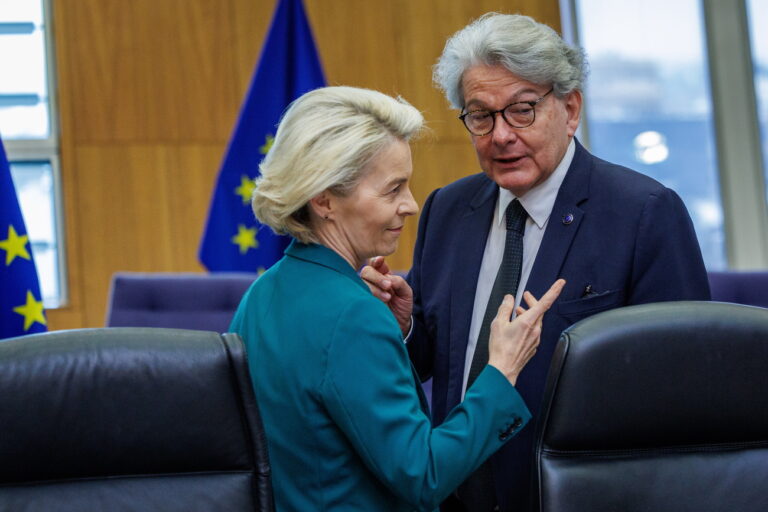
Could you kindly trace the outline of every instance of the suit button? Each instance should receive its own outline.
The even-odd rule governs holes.
[[[499,440],[504,441],[511,436],[515,429],[514,424],[509,424],[505,430],[500,432],[499,436]]]
[[[512,425],[512,429],[516,430],[520,428],[522,424],[522,419],[518,417],[518,419],[517,417]]]

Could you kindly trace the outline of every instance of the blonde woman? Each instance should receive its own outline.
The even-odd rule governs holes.
[[[409,140],[423,128],[422,114],[405,102],[374,91],[345,87],[329,87],[309,92],[291,104],[280,124],[273,146],[262,164],[252,203],[256,217],[275,231],[295,238],[281,260],[255,282],[243,299],[230,327],[245,339],[254,386],[267,435],[277,510],[286,511],[364,510],[369,511],[432,510],[476,468],[526,424],[530,415],[514,386],[520,372],[534,353],[539,340],[541,317],[557,296],[563,282],[556,283],[540,302],[529,296],[531,308],[509,321],[514,305],[511,295],[503,302],[492,329],[488,363],[463,400],[439,428],[432,428],[425,400],[409,361],[401,329],[388,307],[374,296],[356,272],[369,257],[394,253],[405,220],[419,211],[409,188],[412,166]]]

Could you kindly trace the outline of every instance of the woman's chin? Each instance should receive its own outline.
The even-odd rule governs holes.
[[[381,254],[387,256],[391,255],[397,251],[399,242],[399,237],[398,237],[391,246],[386,254]]]
[[[384,256],[384,257],[392,255],[396,251],[398,247],[398,242],[396,239],[394,242],[378,247],[376,254],[372,256]]]

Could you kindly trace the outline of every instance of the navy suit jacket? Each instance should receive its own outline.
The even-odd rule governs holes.
[[[665,301],[710,299],[709,286],[701,253],[688,212],[677,194],[649,177],[594,157],[577,142],[574,158],[559,191],[526,287],[535,296],[539,298],[558,277],[568,280],[560,296],[544,318],[540,349],[519,377],[517,387],[535,418],[539,410],[549,364],[560,333],[575,322],[598,312],[627,305]],[[478,275],[498,195],[498,186],[482,173],[465,178],[432,193],[423,206],[412,268],[407,278],[414,291],[414,329],[408,341],[409,354],[422,379],[432,378],[432,407],[435,424],[441,423],[450,409],[460,402],[467,344]],[[527,505],[535,428],[534,422],[492,458],[500,510],[518,510]]]

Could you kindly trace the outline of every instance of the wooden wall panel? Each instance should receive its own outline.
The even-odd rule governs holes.
[[[201,269],[197,256],[197,251],[203,232],[209,209],[209,204],[215,184],[217,173],[225,146],[223,143],[214,145],[187,145],[177,148],[172,155],[172,160],[166,177],[169,196],[165,199],[169,217],[173,226],[170,234],[172,271],[196,271]]]
[[[236,67],[236,83],[241,96],[238,100],[238,107],[243,98],[255,70],[256,64],[260,56],[261,48],[267,33],[276,4],[276,0],[267,0],[247,1],[239,0],[234,2],[232,25],[232,34],[233,39],[230,51]]]
[[[76,149],[77,168],[92,170],[80,201],[80,225],[76,235],[79,239],[79,245],[88,264],[83,270],[83,292],[89,306],[84,314],[87,325],[98,325],[103,322],[104,308],[95,308],[97,302],[105,303],[109,280],[114,270],[171,269],[170,246],[165,242],[169,237],[171,227],[165,206],[169,191],[164,178],[169,160],[167,149],[160,146],[130,147],[99,147],[90,146]]]
[[[61,84],[80,111],[75,119],[74,136],[76,141],[85,143],[108,142],[150,142],[191,140],[218,141],[231,128],[232,116],[242,93],[231,79],[234,69],[232,59],[228,58],[232,45],[231,29],[232,2],[222,1],[213,2],[180,0],[61,0],[55,4],[59,23],[57,37],[72,35],[67,54],[61,58],[69,68],[69,84]]]
[[[256,64],[277,1],[273,0],[57,0],[54,4],[54,28],[58,73],[58,92],[61,120],[61,151],[70,305],[48,312],[50,329],[101,326],[103,322],[110,278],[116,271],[202,271],[196,255],[220,162]],[[431,190],[479,170],[468,137],[441,95],[431,85],[431,68],[443,48],[446,37],[488,10],[526,13],[555,27],[559,26],[558,0],[304,0],[329,83],[368,87],[404,97],[424,113],[432,133],[415,143],[413,193],[421,204]],[[408,269],[417,226],[414,217],[404,231],[398,252],[389,259],[394,268]]]

